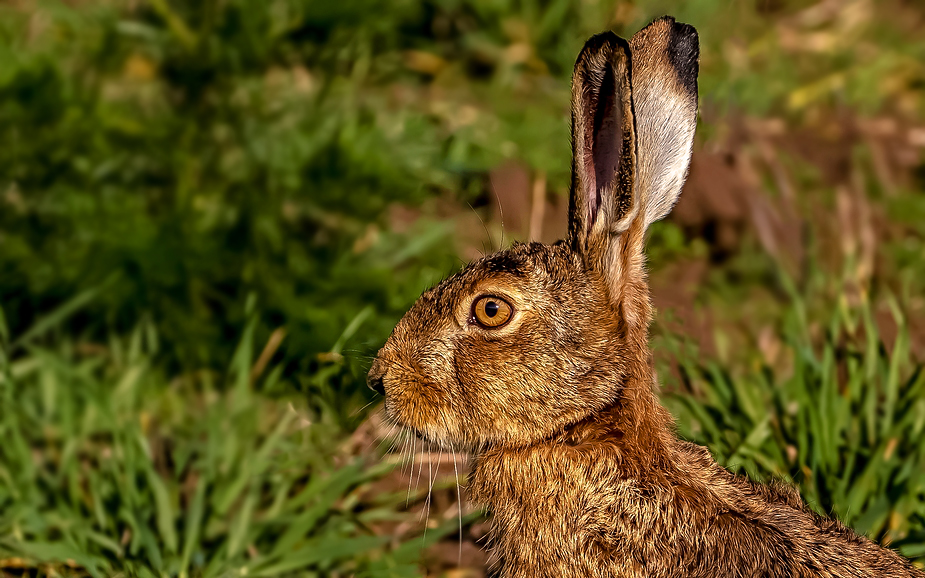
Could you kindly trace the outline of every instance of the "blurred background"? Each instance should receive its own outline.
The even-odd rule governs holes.
[[[489,575],[484,516],[460,499],[468,456],[413,446],[386,427],[363,380],[372,355],[420,292],[474,257],[522,239],[554,240],[564,235],[570,158],[567,117],[571,66],[586,37],[608,28],[626,37],[666,12],[698,28],[701,43],[700,120],[690,177],[676,211],[652,228],[648,244],[656,317],[652,338],[665,398],[684,437],[708,445],[721,463],[756,478],[793,481],[811,506],[925,564],[925,7],[912,0],[699,0],[695,2],[584,0],[201,0],[8,0],[0,12],[0,575],[185,576],[251,575],[472,577]]]

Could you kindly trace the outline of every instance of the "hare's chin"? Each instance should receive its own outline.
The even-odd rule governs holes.
[[[399,418],[393,418],[398,425],[406,431],[411,433],[415,437],[426,442],[437,445],[444,448],[457,447],[461,445],[457,440],[454,440],[450,433],[440,428],[429,427],[425,426],[421,427],[413,425]]]
[[[454,444],[443,435],[431,435],[417,428],[410,426],[404,426],[406,430],[412,433],[417,438],[427,443],[443,448],[449,448],[456,447],[456,444]]]

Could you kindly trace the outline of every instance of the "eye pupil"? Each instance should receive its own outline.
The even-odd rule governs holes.
[[[513,312],[512,306],[502,298],[487,296],[482,296],[473,303],[472,308],[472,319],[484,328],[488,329],[492,329],[500,327],[506,324],[512,316]]]

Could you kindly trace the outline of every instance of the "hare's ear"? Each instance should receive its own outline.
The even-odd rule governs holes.
[[[628,43],[609,31],[589,38],[576,61],[572,82],[572,143],[573,151],[571,191],[569,213],[569,241],[574,250],[585,255],[602,252],[612,236],[624,232],[640,209],[633,195],[636,147],[631,88],[630,52]]]
[[[637,136],[637,176],[636,189],[644,214],[644,227],[667,215],[677,200],[688,171],[697,116],[697,85],[699,44],[697,32],[692,26],[676,22],[672,17],[664,17],[655,21],[634,35],[630,41],[633,63],[632,80]]]

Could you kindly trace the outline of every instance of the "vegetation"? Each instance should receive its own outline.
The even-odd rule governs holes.
[[[892,303],[901,328],[888,353],[866,304],[853,311],[834,311],[818,340],[809,335],[804,300],[794,294],[792,307],[785,310],[783,340],[773,354],[777,363],[756,363],[752,371],[734,375],[718,361],[698,362],[693,355],[677,355],[689,393],[675,396],[669,401],[684,436],[709,446],[718,460],[757,479],[782,478],[797,482],[804,498],[821,514],[834,515],[860,532],[882,539],[909,557],[925,557],[925,450],[920,442],[925,428],[925,374],[910,353],[909,335],[897,303]]]
[[[24,0],[0,7],[0,337],[0,573],[88,575],[481,575],[479,514],[456,503],[456,486],[414,461],[410,473],[394,467],[388,432],[371,426],[364,374],[369,358],[420,291],[480,252],[527,237],[553,239],[568,183],[568,78],[583,39],[607,26],[626,36],[666,11],[697,27],[701,36],[701,125],[692,179],[674,216],[656,226],[649,241],[658,318],[654,344],[669,403],[683,435],[709,446],[720,460],[757,478],[789,477],[812,504],[925,564],[925,301],[924,233],[925,61],[925,11],[909,2],[854,0],[665,3],[549,0],[362,0],[92,1],[72,3]]]

